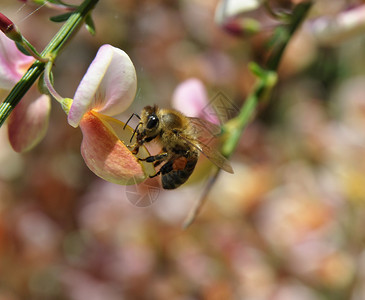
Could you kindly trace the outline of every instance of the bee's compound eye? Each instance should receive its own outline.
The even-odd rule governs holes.
[[[147,128],[150,129],[151,129],[157,126],[157,125],[159,121],[156,115],[150,115],[148,118],[147,124]]]

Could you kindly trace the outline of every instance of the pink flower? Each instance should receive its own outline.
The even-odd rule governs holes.
[[[89,67],[78,87],[69,110],[68,123],[74,127],[80,126],[83,134],[81,153],[87,166],[98,176],[110,182],[120,184],[133,184],[143,181],[146,177],[155,173],[153,166],[148,163],[141,162],[133,155],[128,146],[133,130],[128,126],[124,129],[124,123],[112,117],[121,113],[127,109],[133,101],[135,96],[137,83],[135,69],[133,63],[125,52],[110,45],[103,45],[99,50],[94,60]],[[139,153],[138,157],[150,156],[144,146]]]
[[[361,5],[356,7],[342,12],[335,16],[323,16],[316,19],[310,23],[306,27],[314,37],[318,43],[322,45],[329,46],[338,45],[348,39],[363,34],[364,29],[365,25],[365,5]]]
[[[217,113],[214,109],[210,104],[206,89],[203,83],[199,79],[195,78],[190,78],[179,84],[176,88],[172,97],[172,104],[174,108],[182,112],[186,115],[190,117],[198,117],[204,119],[213,123],[218,124],[219,122],[217,115]]]
[[[51,103],[49,95],[42,95],[34,100],[35,98],[36,89],[31,89],[14,109],[8,120],[8,134],[10,143],[13,149],[17,152],[24,152],[28,151],[38,144],[42,140],[46,133],[48,128],[50,110],[51,108]]]
[[[4,33],[0,32],[0,89],[10,90],[21,78],[25,72],[35,60],[33,57],[24,55],[23,53],[18,50],[14,41],[6,37]]]
[[[47,131],[50,107],[50,100],[49,96],[43,95],[37,99],[36,88],[29,91],[15,108],[10,116],[8,120],[8,133],[10,142],[14,150],[18,152],[23,152],[29,150],[33,147],[43,138]],[[18,50],[14,42],[8,38],[0,31],[0,90],[9,91],[21,78],[25,72],[35,60],[33,57],[27,56]]]

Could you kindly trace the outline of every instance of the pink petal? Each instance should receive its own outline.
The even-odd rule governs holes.
[[[214,110],[210,105],[206,89],[203,83],[199,79],[193,78],[185,81],[178,85],[178,87],[176,88],[172,97],[172,104],[174,108],[182,112],[186,115],[192,117],[197,117],[205,119],[211,122],[216,124],[218,123],[218,119]]]
[[[151,168],[151,164],[145,163],[142,164],[131,152],[115,133],[113,129],[116,125],[123,130],[124,123],[117,120],[111,121],[112,118],[104,116],[98,113],[92,111],[84,115],[80,123],[80,127],[83,133],[83,139],[81,147],[81,153],[89,169],[97,175],[105,180],[113,183],[125,185],[138,183],[146,179],[149,174],[144,167]],[[129,126],[124,132],[124,139],[129,139],[133,131]]]
[[[110,116],[116,115],[126,110],[130,105],[134,99],[137,85],[135,69],[133,64],[128,55],[123,51],[109,45],[103,45],[99,50],[95,58],[83,78],[75,94],[73,103],[69,112],[68,121],[70,125],[77,127],[85,113],[91,110],[97,111]]]
[[[110,127],[110,128],[120,141],[125,145],[133,145],[136,141],[136,136],[131,140],[130,139],[134,132],[134,129],[127,125],[119,120],[105,115],[99,114],[94,112],[106,126]],[[144,173],[148,175],[154,175],[156,172],[153,166],[153,164],[140,161],[144,170]],[[137,155],[134,155],[138,158],[144,158],[150,156],[149,152],[145,146],[141,146]]]
[[[40,142],[46,134],[48,126],[50,109],[51,105],[50,98],[48,95],[43,95],[33,101],[34,98],[27,94],[15,108],[10,116],[8,120],[8,130],[9,140],[13,148],[17,152],[24,152],[30,150]]]
[[[0,31],[0,88],[8,90],[12,88],[15,84],[20,79],[27,69],[35,60],[33,57],[25,55],[17,49],[15,42],[6,37],[4,33]]]

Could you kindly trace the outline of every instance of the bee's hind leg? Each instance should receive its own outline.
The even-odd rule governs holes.
[[[143,161],[144,161],[148,162],[153,163],[154,167],[156,167],[163,162],[167,158],[168,154],[165,152],[160,154],[152,156],[151,156],[141,159],[138,160]],[[151,176],[148,177],[153,178],[161,174],[161,170],[160,169],[157,173]]]
[[[155,167],[159,166],[163,161],[164,160],[158,160],[160,161],[155,161],[153,165]]]
[[[159,175],[160,175],[161,171],[158,171],[156,174],[148,176],[150,177],[148,178],[153,178]]]
[[[140,161],[144,161],[152,163],[153,162],[154,162],[158,164],[164,160],[165,160],[168,155],[166,152],[164,153],[162,153],[157,155],[151,156],[144,158],[139,158]]]
[[[173,169],[173,161],[169,160],[171,161],[166,162],[160,169],[157,173],[149,177],[151,178],[155,177],[161,174],[163,175],[168,173],[172,171]],[[159,161],[157,162],[159,163],[163,162],[161,161],[163,160]]]

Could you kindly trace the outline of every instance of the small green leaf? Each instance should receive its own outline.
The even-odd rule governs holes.
[[[265,86],[271,87],[275,85],[277,80],[277,76],[276,72],[262,68],[261,66],[254,62],[250,62],[249,64],[249,68],[254,75],[258,77]]]
[[[69,5],[63,2],[64,1],[56,0],[50,0],[46,1],[48,2],[59,5],[66,6],[72,6],[70,5]],[[44,0],[42,1],[46,2]]]
[[[48,2],[56,4],[62,4],[61,1],[55,0],[48,0]]]
[[[85,22],[86,28],[89,32],[91,35],[95,35],[96,30],[95,29],[95,25],[92,18],[90,14],[88,14],[85,19]]]
[[[55,16],[52,16],[50,19],[51,21],[56,22],[64,22],[68,20],[69,18],[73,13],[74,12],[69,12],[67,13]]]
[[[266,72],[266,70],[265,70],[260,66],[256,63],[254,62],[250,62],[249,64],[249,68],[252,73],[256,76],[260,78],[263,78],[265,76]]]
[[[16,42],[16,45],[19,51],[20,51],[24,54],[28,56],[32,56],[31,55],[20,43]]]
[[[45,0],[33,0],[34,3],[38,5],[45,5],[43,4],[47,1]]]

